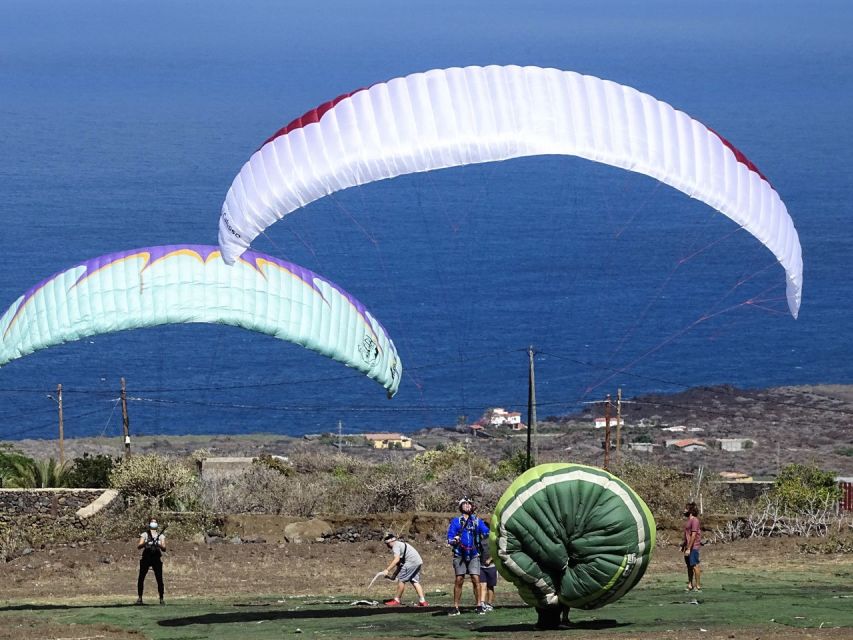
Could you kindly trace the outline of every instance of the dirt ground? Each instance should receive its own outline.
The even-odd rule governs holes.
[[[391,584],[382,581],[368,592],[367,584],[372,576],[386,566],[390,555],[382,542],[282,544],[222,542],[208,545],[172,541],[164,561],[167,601],[193,597],[224,597],[249,602],[256,597],[309,595],[323,597],[341,594],[379,600],[391,595]],[[139,554],[132,539],[125,542],[88,543],[38,550],[0,566],[1,601],[50,602],[133,602]],[[766,539],[703,547],[704,590],[714,589],[720,578],[714,574],[728,569],[740,571],[754,569],[756,573],[770,575],[774,567],[784,567],[784,571],[813,571],[819,569],[821,573],[849,575],[853,561],[851,555],[807,555],[800,553],[796,539]],[[49,629],[50,622],[10,617],[0,638],[83,637],[115,639],[140,638],[137,634],[107,626],[87,625],[71,634],[68,629]],[[452,579],[447,548],[439,543],[425,540],[415,542],[425,561],[424,585],[428,595],[438,592],[445,597],[451,591]],[[679,579],[684,571],[682,558],[675,546],[658,548],[644,580]],[[673,640],[768,637],[766,631],[734,627],[709,633],[680,632],[661,636]],[[772,632],[774,640],[817,638],[836,640],[851,637],[851,629],[820,630],[788,628]],[[513,588],[502,581],[498,589],[498,603],[506,605],[521,603]],[[149,599],[154,600],[156,587],[152,573],[146,583]],[[582,633],[570,633],[573,638],[587,637]],[[471,597],[466,584],[465,604]],[[651,639],[643,634],[630,637]]]

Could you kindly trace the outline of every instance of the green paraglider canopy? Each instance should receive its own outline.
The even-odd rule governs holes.
[[[524,601],[540,610],[573,607],[593,610],[619,599],[638,583],[648,566],[655,541],[656,529],[654,519],[646,504],[627,484],[602,469],[577,464],[556,463],[540,465],[528,470],[513,482],[498,502],[492,520],[490,548],[501,575],[515,585]]]

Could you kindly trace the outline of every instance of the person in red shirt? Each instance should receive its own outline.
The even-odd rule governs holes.
[[[698,516],[698,509],[694,501],[686,504],[683,515],[687,518],[684,528],[684,538],[681,547],[687,568],[688,581],[686,591],[701,591],[701,570],[699,552],[701,545],[701,526]]]

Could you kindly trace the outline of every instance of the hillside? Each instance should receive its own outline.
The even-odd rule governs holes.
[[[748,390],[725,386],[693,388],[677,394],[640,396],[623,400],[623,458],[660,463],[690,472],[704,465],[706,472],[737,471],[757,477],[772,476],[778,468],[794,462],[812,463],[843,476],[853,476],[853,385],[821,385]],[[253,434],[242,436],[146,436],[133,438],[133,452],[157,452],[169,455],[186,455],[201,447],[219,456],[254,456],[264,453],[280,454],[333,449],[338,438],[307,439],[273,434]],[[603,465],[604,429],[593,429],[594,408],[581,414],[561,417],[540,417],[536,441],[540,460],[568,460]],[[464,442],[493,461],[526,446],[526,432],[511,432],[505,428],[489,428],[482,435],[456,427],[426,429],[408,435],[426,450],[453,442]],[[65,440],[66,458],[98,453],[121,456],[124,446],[115,438],[84,438]],[[702,451],[684,451],[664,446],[667,440],[697,438],[711,445],[719,438],[743,438],[755,441],[752,447],[735,453],[710,447]],[[346,453],[379,461],[392,456],[414,456],[416,451],[373,450],[360,437],[349,435],[343,439]],[[58,442],[50,440],[20,440],[8,444],[33,457],[57,457]],[[645,442],[657,445],[650,453],[628,449],[631,443]],[[684,425],[683,432],[668,432],[663,429]],[[615,443],[615,420],[611,440]]]

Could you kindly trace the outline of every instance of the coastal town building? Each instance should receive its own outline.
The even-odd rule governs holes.
[[[715,442],[715,446],[723,451],[734,452],[742,451],[753,447],[758,443],[754,439],[746,438],[718,438]]]
[[[499,426],[512,426],[521,424],[521,414],[518,412],[511,412],[499,407],[498,407],[487,410],[484,416],[487,420],[488,426],[498,427]]]
[[[704,441],[697,439],[678,439],[674,440],[666,440],[666,447],[672,447],[686,452],[703,451],[708,449],[708,445]]]
[[[516,412],[508,411],[500,407],[496,407],[487,409],[479,420],[470,425],[471,430],[475,432],[480,432],[487,428],[492,428],[507,427],[514,431],[522,431],[527,429],[527,425],[522,422],[520,412]]]
[[[362,436],[367,440],[377,449],[382,449],[397,448],[408,449],[412,448],[412,440],[409,438],[399,433],[369,433]]]
[[[594,420],[594,428],[598,429],[606,427],[607,421],[606,417],[596,417]],[[617,426],[617,419],[615,416],[611,416],[609,420],[611,428],[612,428]],[[624,424],[624,420],[620,417],[618,420],[618,426],[622,427]]]
[[[639,442],[634,442],[630,443],[627,443],[627,450],[645,453],[650,453],[654,452],[655,448],[661,446],[653,443]]]
[[[724,481],[729,482],[753,482],[753,477],[745,473],[732,471],[723,471],[718,473],[719,477]]]
[[[207,457],[198,462],[202,482],[232,477],[240,475],[250,468],[254,460],[252,457]]]

